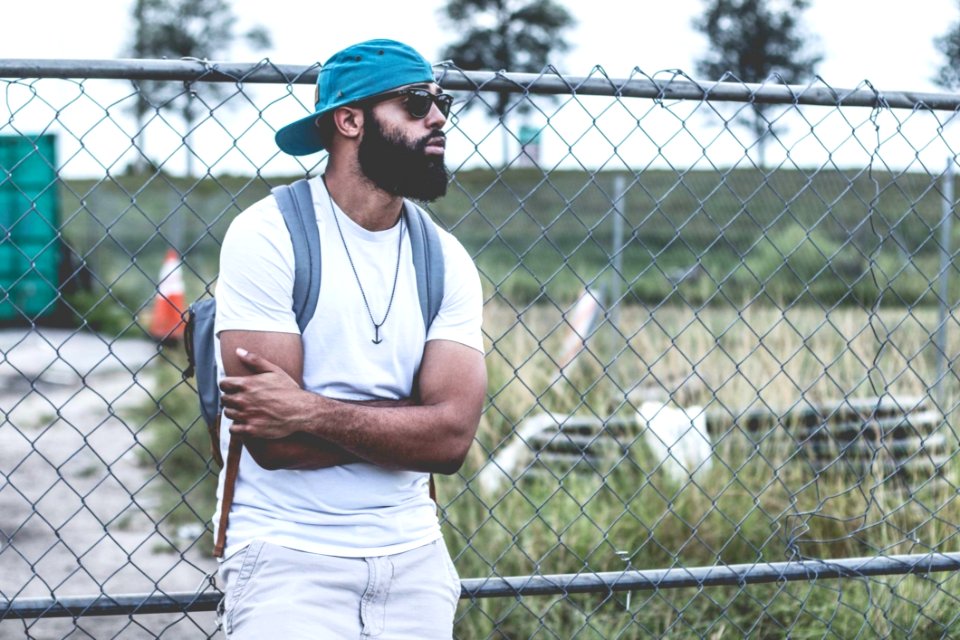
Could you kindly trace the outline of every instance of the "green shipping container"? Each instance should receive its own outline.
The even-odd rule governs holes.
[[[54,312],[58,296],[58,279],[61,249],[58,224],[57,168],[55,154],[55,135],[41,135],[36,137],[0,136],[0,243],[0,324],[30,324]]]

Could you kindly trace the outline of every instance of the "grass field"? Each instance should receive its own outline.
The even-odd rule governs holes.
[[[940,261],[939,234],[942,200],[936,184],[928,174],[874,174],[832,171],[778,171],[766,176],[755,170],[678,172],[658,170],[626,175],[627,190],[622,203],[625,232],[619,256],[622,272],[614,274],[614,173],[559,171],[547,175],[535,170],[492,171],[472,170],[456,174],[447,197],[430,207],[438,220],[457,235],[478,262],[487,293],[516,306],[549,301],[570,302],[585,285],[613,287],[638,304],[746,304],[758,297],[781,306],[795,303],[911,306],[935,304]],[[150,301],[165,250],[173,245],[183,253],[189,293],[199,295],[215,278],[218,243],[237,212],[269,193],[263,178],[221,176],[193,181],[159,175],[147,177],[118,177],[105,181],[70,181],[60,185],[62,232],[75,268],[82,259],[95,289],[137,314]],[[950,290],[951,300],[960,296],[960,284],[955,277]],[[96,305],[86,301],[81,312],[96,315]],[[960,225],[954,225],[954,244],[960,234]]]
[[[781,417],[800,404],[879,395],[934,396],[948,409],[960,396],[952,368],[939,391],[936,336],[941,198],[929,176],[826,172],[649,172],[627,177],[622,272],[613,274],[612,174],[466,171],[456,176],[448,196],[432,208],[436,217],[459,237],[479,264],[486,294],[488,401],[476,442],[460,475],[439,480],[447,540],[462,577],[621,570],[623,552],[638,569],[957,550],[959,465],[952,455],[939,480],[890,478],[877,466],[853,475],[841,464],[817,473],[785,420],[759,440],[744,424],[745,411],[759,409]],[[921,576],[639,592],[630,597],[608,594],[463,601],[457,637],[647,637],[651,635],[726,637],[938,637],[958,634],[956,578],[949,573]],[[188,298],[199,296],[215,279],[218,242],[233,216],[269,190],[262,179],[223,177],[192,182],[158,176],[61,185],[65,243],[86,260],[93,290],[74,296],[78,315],[107,332],[136,334],[152,300],[163,253],[171,243],[184,254]],[[546,412],[630,418],[646,396],[705,407],[725,425],[714,437],[713,464],[684,484],[666,473],[637,428],[619,456],[588,472],[549,468],[490,493],[475,478],[525,419]],[[206,433],[198,422],[194,391],[181,378],[184,357],[173,349],[158,367],[157,401],[131,418],[146,435],[142,463],[160,468],[167,483],[159,516],[165,527],[207,520],[213,508]],[[589,340],[575,367],[557,379],[556,359],[569,329],[564,316],[585,286],[625,292],[616,329],[605,323]],[[958,449],[954,418],[950,411],[931,435],[944,436],[951,454]],[[951,316],[946,354],[960,351],[960,335]],[[954,277],[948,300],[960,296]]]
[[[460,475],[438,479],[447,541],[462,577],[614,571],[626,566],[617,551],[625,551],[633,568],[648,569],[782,561],[799,557],[823,559],[958,550],[960,465],[952,457],[940,477],[891,477],[880,466],[855,474],[841,463],[817,473],[786,421],[759,437],[747,431],[744,415],[757,406],[783,416],[798,402],[873,395],[875,380],[887,380],[887,392],[903,397],[927,394],[936,362],[927,345],[936,314],[884,308],[874,320],[862,309],[842,308],[825,315],[817,308],[795,308],[786,313],[759,304],[740,312],[665,306],[652,311],[633,305],[620,314],[622,337],[599,330],[567,379],[553,384],[551,360],[563,336],[548,334],[561,319],[559,310],[537,304],[519,316],[511,307],[495,301],[486,307],[485,330],[488,336],[489,399],[476,442]],[[597,638],[640,638],[658,634],[717,637],[798,637],[939,637],[960,632],[956,619],[957,578],[945,573],[919,576],[634,592],[628,609],[625,594],[462,601],[456,635],[466,638],[551,636]],[[680,483],[653,456],[639,428],[626,440],[623,452],[598,467],[555,467],[539,462],[517,482],[488,492],[476,478],[525,418],[547,412],[631,416],[641,391],[659,394],[684,406],[698,403],[727,419],[714,440],[713,465]],[[180,360],[175,355],[164,375],[161,408],[148,418],[144,431],[164,436],[150,439],[151,459],[172,482],[164,509],[170,524],[193,522],[212,512],[212,478],[208,476],[206,433],[196,421],[195,396],[179,377]],[[865,328],[871,321],[894,328],[884,349]],[[958,451],[952,415],[932,432],[948,436],[950,453]],[[945,404],[952,407],[958,395],[955,378],[948,386]],[[960,336],[954,329],[948,350],[958,352]]]

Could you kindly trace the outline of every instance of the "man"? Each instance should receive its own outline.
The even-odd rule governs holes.
[[[482,295],[477,271],[465,250],[451,235],[439,229],[445,274],[441,309],[427,332],[419,304],[408,230],[401,214],[405,197],[429,201],[444,195],[448,177],[443,162],[450,99],[435,82],[431,66],[412,48],[391,40],[375,40],[354,45],[330,57],[319,73],[315,113],[277,131],[276,142],[287,154],[302,155],[326,149],[330,156],[323,175],[309,180],[320,233],[322,279],[316,313],[301,335],[292,309],[293,249],[275,200],[271,196],[238,215],[227,232],[221,252],[216,325],[223,370],[221,448],[225,453],[229,438],[241,438],[244,448],[226,528],[226,553],[219,572],[225,593],[221,622],[228,638],[449,638],[461,585],[442,540],[434,504],[428,494],[429,473],[456,473],[475,435],[486,387],[481,328]],[[221,472],[218,513],[222,505],[225,474]]]

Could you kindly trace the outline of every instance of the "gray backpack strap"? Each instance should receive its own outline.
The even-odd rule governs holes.
[[[438,231],[429,216],[413,203],[404,200],[404,213],[409,231],[414,266],[416,275],[419,300],[425,328],[427,332],[440,309],[443,300],[445,271],[442,248]]]
[[[293,292],[293,308],[301,334],[312,318],[316,308],[319,294],[321,270],[319,234],[310,186],[306,180],[301,179],[288,186],[282,185],[274,188],[272,192],[277,202],[293,244],[295,270]]]
[[[184,378],[195,376],[202,417],[208,426],[212,425],[217,421],[220,410],[220,400],[215,353],[215,335],[214,328],[216,309],[216,302],[214,298],[207,298],[194,302],[189,308],[189,320],[186,325],[184,344],[188,356],[189,368],[184,373]]]

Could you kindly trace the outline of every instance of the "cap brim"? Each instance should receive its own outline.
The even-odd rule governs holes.
[[[275,133],[275,141],[278,147],[285,153],[296,156],[306,155],[318,152],[324,149],[324,145],[320,138],[320,131],[316,124],[316,120],[321,114],[313,113],[281,128]]]

